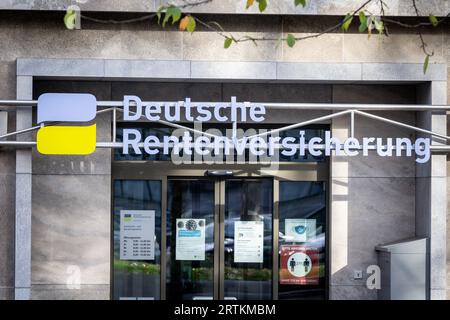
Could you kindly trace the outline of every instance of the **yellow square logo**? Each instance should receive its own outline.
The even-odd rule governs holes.
[[[49,126],[40,128],[37,133],[37,149],[39,153],[49,155],[87,155],[93,153],[96,149],[96,124],[85,126]],[[38,123],[49,121],[78,122],[88,122],[95,118],[96,112],[96,99],[93,95],[87,94],[50,94],[42,94],[38,100]]]

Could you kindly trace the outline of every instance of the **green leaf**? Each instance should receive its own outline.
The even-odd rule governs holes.
[[[358,31],[361,33],[364,33],[367,29],[367,25],[365,24],[360,24],[359,29],[358,27]]]
[[[301,5],[300,4],[304,7],[306,6],[306,0],[295,0],[295,6]]]
[[[430,21],[433,26],[436,27],[438,26],[439,22],[436,17],[437,16],[431,15],[430,14],[429,19]]]
[[[267,6],[267,0],[257,0],[257,1],[259,4],[259,8],[260,12],[264,12],[266,10]]]
[[[350,13],[348,14],[347,14],[343,22],[342,27],[341,27],[343,31],[348,31],[349,28],[352,22],[353,18],[353,17]]]
[[[359,18],[361,25],[362,23],[367,24],[367,18],[364,12],[362,11],[360,11],[359,14]]]
[[[229,37],[225,38],[224,44],[224,48],[227,49],[231,46],[233,39]]]
[[[428,55],[427,54],[423,65],[423,70],[424,74],[426,74],[429,66],[429,60],[430,56]]]
[[[169,20],[171,16],[169,13],[168,9],[165,13],[165,14],[162,24],[163,29],[166,25],[166,24]]]
[[[383,21],[382,21],[379,19],[375,19],[373,20],[375,28],[381,35],[383,33],[384,29],[384,25]]]
[[[187,27],[187,31],[191,33],[193,33],[195,31],[196,27],[196,23],[195,19],[191,16],[189,16],[189,21]]]
[[[161,14],[164,9],[164,7],[162,6],[160,7],[159,7],[156,13],[158,20],[158,24],[160,24],[161,20]]]
[[[294,35],[290,34],[288,34],[287,39],[286,38],[287,43],[290,48],[294,47],[295,43],[296,43],[296,39],[295,39]]]
[[[366,31],[368,27],[368,21],[366,16],[364,12],[362,10],[360,13],[359,11],[359,16],[360,24],[359,29],[358,29],[360,33],[362,33]]]
[[[181,9],[180,9],[177,7],[172,7],[167,10],[170,9],[172,17],[172,24],[173,24],[180,20],[182,14]]]
[[[71,30],[75,29],[76,25],[76,13],[74,10],[68,9],[64,17],[64,23],[67,29]]]
[[[162,24],[163,27],[165,27],[166,23],[169,22],[170,18],[172,18],[172,24],[173,24],[179,20],[180,20],[182,12],[180,11],[182,10],[177,7],[173,6],[171,6],[167,8],[165,14]]]

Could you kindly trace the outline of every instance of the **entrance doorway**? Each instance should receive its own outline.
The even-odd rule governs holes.
[[[167,231],[169,242],[167,285],[167,299],[193,300],[218,298],[233,300],[248,299],[259,300],[272,298],[272,254],[273,180],[269,178],[231,178],[211,179],[199,178],[189,179],[169,178],[168,183]],[[205,257],[199,261],[187,259],[193,258],[180,253],[176,242],[178,225],[184,219],[196,224],[205,221]]]
[[[183,169],[175,168],[167,163],[145,168],[144,164],[128,164],[123,162],[114,164],[114,231],[113,296],[117,299],[130,298],[180,300],[251,300],[300,299],[325,299],[327,295],[327,204],[326,189],[328,172],[326,163],[281,164],[276,171],[257,170],[250,165],[244,167],[212,168],[216,172],[225,173],[212,176],[200,165],[191,165]],[[155,255],[153,261],[122,261],[116,252],[118,244],[118,218],[121,210],[138,210],[151,209],[155,211]],[[133,263],[142,267],[132,268]]]

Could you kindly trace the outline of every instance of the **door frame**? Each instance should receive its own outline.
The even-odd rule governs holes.
[[[115,180],[159,180],[161,184],[161,237],[160,280],[160,300],[166,300],[166,273],[167,261],[166,257],[167,235],[167,190],[168,180],[176,178],[185,179],[211,179],[215,181],[214,201],[215,199],[214,238],[215,251],[214,260],[214,278],[219,280],[219,284],[214,281],[213,298],[217,300],[223,298],[224,278],[224,273],[220,274],[220,267],[224,265],[224,241],[220,240],[224,233],[225,199],[225,182],[227,177],[206,177],[206,170],[230,170],[236,173],[228,178],[272,178],[273,197],[272,222],[272,246],[273,250],[272,263],[272,300],[278,300],[279,260],[278,254],[279,248],[278,242],[279,222],[279,185],[281,181],[320,181],[325,183],[326,189],[326,213],[327,229],[325,246],[326,258],[325,266],[327,271],[325,275],[325,299],[328,298],[329,283],[330,257],[329,240],[330,236],[329,201],[329,162],[328,160],[321,162],[293,163],[278,163],[278,169],[265,169],[259,164],[235,164],[221,165],[193,164],[175,165],[168,161],[112,161],[112,186]],[[111,295],[114,291],[114,267],[111,263]],[[111,201],[112,220],[114,209],[114,201]],[[113,237],[111,237],[111,248],[113,248]]]

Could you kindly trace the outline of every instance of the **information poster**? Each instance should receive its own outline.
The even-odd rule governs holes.
[[[155,244],[155,210],[120,210],[120,260],[154,260]]]
[[[176,260],[190,260],[201,261],[205,260],[205,229],[206,219],[176,219]]]
[[[319,265],[318,252],[316,248],[310,248],[300,245],[282,245],[280,248],[280,278],[279,280],[280,284],[303,285],[317,285],[319,282]]]
[[[285,231],[286,241],[291,242],[306,242],[315,237],[316,233],[316,219],[285,219]]]
[[[263,221],[236,221],[234,227],[234,233],[235,237],[234,242],[234,263],[263,263],[264,247],[264,225]]]

